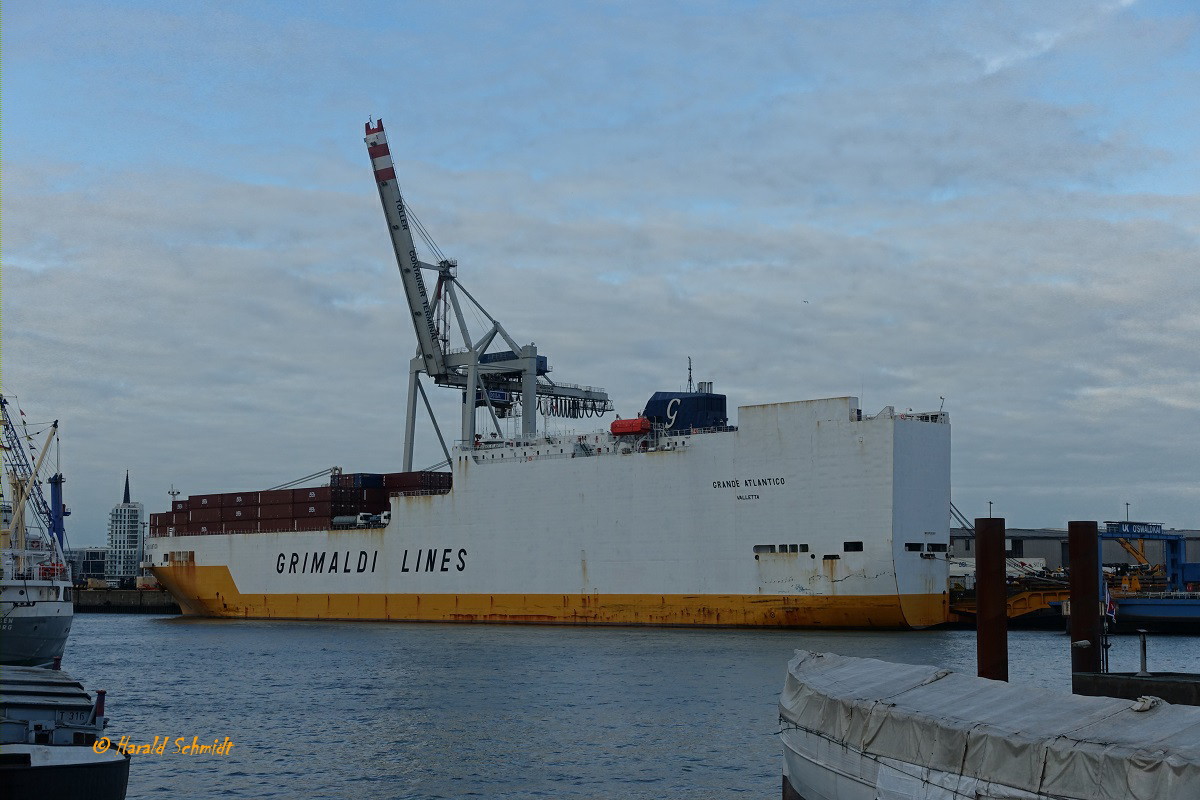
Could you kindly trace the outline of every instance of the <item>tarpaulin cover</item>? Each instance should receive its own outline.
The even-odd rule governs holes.
[[[1195,800],[1200,798],[1200,707],[1144,703],[1148,710],[1137,711],[1138,701],[1079,696],[978,678],[928,666],[917,666],[796,650],[779,703],[784,726],[794,725],[865,753],[1051,796],[1084,800]]]

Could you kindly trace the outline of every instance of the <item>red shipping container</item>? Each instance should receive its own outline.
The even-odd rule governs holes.
[[[189,520],[189,512],[185,511],[184,512],[172,513],[169,520],[168,519],[167,524],[178,526],[182,526],[188,524]]]
[[[259,516],[259,506],[226,506],[220,509],[222,521],[231,521],[257,520]]]
[[[333,501],[342,504],[349,504],[385,500],[389,495],[389,490],[382,488],[371,488],[341,489],[335,488],[330,496]]]
[[[259,519],[254,519],[244,519],[232,521],[227,521],[223,523],[225,533],[254,533],[259,531]]]
[[[189,525],[189,533],[193,535],[207,535],[223,533],[222,523],[218,521],[216,522],[203,522],[199,523],[193,522]]]
[[[261,520],[272,519],[287,519],[293,517],[293,506],[289,502],[288,504],[266,505],[259,507],[259,517]]]
[[[220,507],[222,495],[217,494],[202,495],[190,496],[188,501],[189,505],[189,510]]]
[[[451,484],[452,474],[447,472],[421,471],[415,472],[388,473],[384,477],[384,486],[389,489],[397,490],[428,489],[432,490],[449,488]]]
[[[297,519],[304,518],[330,517],[331,511],[331,503],[328,501],[316,501],[307,503],[298,503],[293,506],[294,515]]]
[[[255,506],[259,504],[259,492],[234,492],[223,495],[224,500],[223,507],[238,506]]]
[[[168,511],[163,513],[151,513],[149,516],[149,524],[152,529],[156,528],[162,525],[166,524],[166,520],[170,515]]]
[[[389,473],[384,475],[384,487],[387,489],[406,489],[421,488],[422,473],[418,472],[400,472],[398,473]]]
[[[189,512],[189,523],[199,523],[218,522],[221,518],[221,509],[217,507],[209,508],[197,508]]]
[[[184,500],[182,501],[176,500],[172,502],[172,512],[185,512],[189,510],[189,500]]]
[[[261,519],[259,522],[259,532],[272,532],[295,531],[296,521],[290,517],[286,519]]]
[[[263,506],[286,504],[292,504],[293,490],[287,489],[270,490],[259,492],[259,503]]]
[[[297,504],[319,502],[323,501],[328,502],[331,498],[331,490],[329,486],[317,487],[301,488],[292,490],[292,500],[293,504]]]

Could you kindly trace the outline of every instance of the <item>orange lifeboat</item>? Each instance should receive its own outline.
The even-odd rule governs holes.
[[[616,436],[625,436],[645,434],[651,432],[651,423],[649,419],[642,417],[627,419],[619,419],[612,422],[610,428],[612,434]]]

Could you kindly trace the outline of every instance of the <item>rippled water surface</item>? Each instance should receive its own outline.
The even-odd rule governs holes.
[[[128,798],[195,797],[427,798],[439,797],[779,797],[781,761],[776,732],[776,705],[788,659],[799,648],[975,671],[973,631],[881,632],[824,632],[196,620],[180,617],[80,614],[75,620],[63,667],[90,688],[108,690],[109,736],[141,744],[159,737],[234,741],[229,755],[135,755]],[[1058,632],[1010,632],[1010,680],[1069,691],[1067,638]],[[1196,672],[1200,638],[1153,637],[1150,644],[1150,669]],[[1115,637],[1111,655],[1113,670],[1137,669],[1137,637]]]

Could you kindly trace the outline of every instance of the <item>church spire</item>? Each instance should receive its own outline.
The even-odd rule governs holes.
[[[128,469],[125,478],[124,496],[123,503],[128,505],[130,502],[129,474]]]

